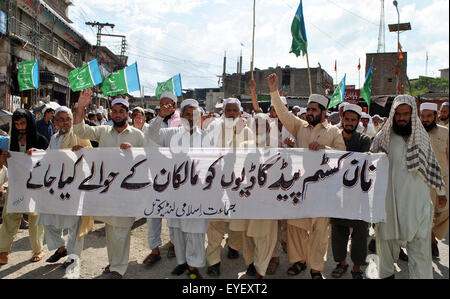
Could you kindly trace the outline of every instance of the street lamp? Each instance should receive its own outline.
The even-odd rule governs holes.
[[[391,32],[397,32],[397,61],[396,66],[398,71],[396,74],[396,95],[398,95],[399,91],[399,87],[398,89],[400,78],[400,60],[398,59],[399,55],[400,49],[399,35],[401,31],[404,31],[411,30],[411,24],[409,23],[400,23],[400,17],[398,7],[398,1],[394,0],[393,4],[396,8],[396,9],[398,16],[398,23],[396,24],[390,24],[388,25],[390,33]]]

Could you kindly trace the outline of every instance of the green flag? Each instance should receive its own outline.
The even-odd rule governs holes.
[[[18,72],[18,76],[19,90],[21,91],[33,89],[37,89],[39,86],[39,59],[35,60],[25,61],[19,63]]]
[[[158,82],[155,94],[157,99],[159,100],[162,93],[167,92],[175,95],[178,97],[182,95],[181,75],[179,74],[164,82]]]
[[[96,58],[87,64],[81,67],[70,72],[68,77],[70,85],[72,91],[78,91],[86,89],[94,86],[98,84],[102,83],[103,79],[100,72]]]
[[[114,96],[119,94],[123,94],[135,91],[140,90],[140,83],[138,74],[137,63],[134,63],[126,68],[112,73],[104,79],[102,86],[102,92],[104,96]]]
[[[331,98],[329,103],[328,108],[329,109],[339,104],[344,100],[345,96],[345,90],[346,82],[345,84],[346,78],[346,73],[343,78],[339,84],[336,88]]]
[[[370,103],[372,84],[372,78],[373,66],[373,62],[372,62],[366,77],[363,87],[360,91],[360,95],[366,102],[368,106],[369,107],[370,107]]]
[[[291,28],[291,32],[293,40],[292,43],[290,53],[294,53],[297,57],[301,55],[305,55],[307,51],[307,40],[305,28],[304,18],[302,6],[302,2],[301,0],[295,16],[292,23]]]

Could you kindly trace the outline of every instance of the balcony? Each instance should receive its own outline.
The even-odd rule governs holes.
[[[41,35],[39,42],[39,49],[44,52],[71,66],[75,68],[80,67],[82,63],[81,57],[73,53],[62,47],[56,42],[51,40],[51,37],[48,35]],[[35,46],[33,36],[34,32],[33,28],[17,19],[14,17],[8,17],[8,34],[13,37],[16,37],[28,43],[33,46]]]

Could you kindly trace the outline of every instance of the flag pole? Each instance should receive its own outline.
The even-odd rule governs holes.
[[[254,79],[254,48],[255,30],[255,10],[256,0],[254,0],[253,3],[253,25],[252,42],[252,51],[251,68],[251,77],[253,81]]]
[[[306,56],[307,64],[308,74],[309,84],[310,92],[310,96],[313,93],[312,90],[311,76],[310,71],[309,60],[308,56],[308,52],[306,50]]]
[[[360,63],[360,58],[359,60],[358,69],[359,75],[358,73],[359,83],[359,89],[361,89],[360,78],[360,68],[361,70]]]

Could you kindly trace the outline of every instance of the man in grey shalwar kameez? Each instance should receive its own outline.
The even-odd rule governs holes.
[[[388,186],[386,196],[386,222],[377,223],[375,229],[377,237],[376,244],[376,249],[379,256],[379,278],[394,278],[396,270],[394,265],[399,255],[400,243],[405,241],[409,257],[409,272],[410,278],[432,279],[432,261],[430,244],[433,209],[428,186],[437,190],[444,189],[444,184],[436,158],[427,133],[421,123],[417,111],[415,98],[408,95],[399,95],[394,100],[387,123],[374,139],[371,148],[371,153],[384,152],[388,154],[389,162],[389,171]]]

